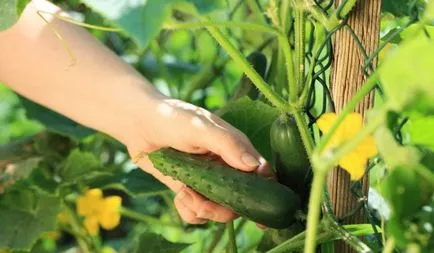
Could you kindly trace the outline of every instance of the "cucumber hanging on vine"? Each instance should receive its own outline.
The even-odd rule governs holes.
[[[220,161],[206,156],[189,154],[169,148],[163,148],[149,154],[149,157],[155,167],[165,175],[182,182],[209,199],[251,220],[272,228],[286,228],[293,224],[295,218],[295,214],[300,208],[300,199],[291,189],[273,180],[265,178],[255,173],[242,172],[227,165]]]
[[[304,147],[299,130],[293,117],[282,113],[272,124],[270,131],[270,142],[273,155],[273,166],[278,178],[278,181],[292,189],[300,196],[302,200],[306,199],[309,193],[309,187],[311,176],[310,164],[307,153]]]

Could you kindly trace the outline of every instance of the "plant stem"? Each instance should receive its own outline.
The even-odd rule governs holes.
[[[213,22],[207,21],[209,22],[172,22],[164,24],[163,27],[165,29],[200,29],[210,27],[219,27],[236,28],[240,28],[248,30],[254,30],[260,32],[264,32],[271,33],[276,35],[280,32],[274,28],[269,26],[256,23],[245,22],[227,21],[223,21]]]
[[[293,114],[295,120],[301,136],[304,146],[309,157],[310,159],[313,152],[313,150],[314,142],[302,113],[299,111],[295,111]]]
[[[318,153],[321,153],[327,144],[330,139],[346,116],[355,109],[355,108],[360,102],[375,86],[378,80],[378,74],[375,72],[357,92],[348,103],[343,110],[338,116],[338,117],[329,131],[320,141],[316,149]]]
[[[297,94],[296,77],[295,79],[293,60],[292,53],[287,36],[283,34],[281,34],[278,39],[279,43],[279,47],[283,50],[283,52],[285,59],[286,65],[285,63],[287,73],[288,85],[289,101],[294,104],[297,99]]]
[[[180,229],[180,228],[177,224],[171,223],[162,222],[162,221],[158,219],[151,216],[145,215],[143,214],[127,208],[125,207],[121,207],[120,212],[122,216],[139,221],[152,224],[157,224],[163,226],[167,226]]]
[[[297,69],[296,67],[297,96],[298,98],[299,92],[303,90],[304,83],[305,61],[305,24],[304,9],[300,8],[295,11],[295,50]]]
[[[233,45],[222,33],[221,31],[214,27],[207,27],[207,30],[226,51],[232,58],[242,69],[246,75],[252,82],[271,103],[278,108],[283,111],[288,111],[289,106],[285,102],[281,97],[274,92],[271,88],[264,80],[253,68],[246,59]]]
[[[166,204],[169,208],[171,213],[175,216],[176,221],[175,222],[180,226],[184,225],[182,219],[179,214],[176,210],[173,200],[169,195],[168,192],[163,192],[165,193],[161,193],[161,196]]]
[[[238,225],[235,229],[235,236],[237,236],[239,234],[246,223],[247,221],[247,219],[242,217],[241,220]]]
[[[383,250],[383,253],[393,253],[394,251],[395,245],[395,241],[394,237],[390,237],[387,241],[385,246]]]
[[[320,210],[322,194],[323,187],[325,183],[328,172],[328,168],[323,166],[315,168],[312,186],[309,200],[308,209],[309,210],[307,218],[306,242],[304,250],[305,253],[314,253],[316,246],[316,239],[318,227],[318,222],[320,214]]]
[[[289,15],[289,6],[290,8],[289,0],[282,0],[281,6],[280,7],[280,11],[281,15],[280,15],[282,27],[284,34],[287,34],[289,25],[288,19]]]
[[[226,227],[228,232],[228,252],[231,253],[237,253],[236,237],[234,232],[233,221],[226,223]]]
[[[88,253],[92,252],[90,250],[89,243],[86,239],[86,236],[83,235],[81,231],[82,231],[82,227],[80,222],[79,222],[77,217],[75,213],[69,206],[65,204],[65,209],[70,217],[69,222],[71,226],[71,229],[80,248],[83,252],[84,253]]]
[[[255,0],[248,0],[246,1],[252,12],[261,22],[263,24],[267,24],[267,22],[259,6],[257,1]]]
[[[385,114],[381,111],[377,117],[372,121],[371,121],[353,138],[342,146],[328,159],[323,159],[315,152],[312,158],[314,170],[314,176],[309,203],[309,211],[307,221],[307,233],[305,253],[313,253],[316,245],[315,240],[320,207],[321,197],[321,190],[323,189],[328,172],[344,155],[351,151],[380,125],[384,122]],[[359,248],[358,241],[351,245]],[[334,222],[332,219],[330,222]]]
[[[218,244],[223,236],[223,235],[225,231],[226,227],[224,224],[220,224],[219,223],[218,228],[214,233],[213,238],[207,250],[207,253],[212,253],[215,248]]]

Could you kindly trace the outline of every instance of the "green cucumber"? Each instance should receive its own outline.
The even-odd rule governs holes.
[[[273,166],[278,178],[278,181],[292,189],[304,200],[309,193],[308,189],[311,175],[310,164],[307,153],[305,149],[298,129],[294,118],[288,115],[283,114],[274,121],[270,129],[270,142],[273,155]]]
[[[247,173],[233,168],[216,159],[201,155],[195,155],[182,152],[169,148],[163,148],[149,154],[149,157],[155,167],[165,175],[182,182],[209,199],[253,221],[272,228],[285,228],[290,226],[294,221],[295,212],[300,209],[300,201],[298,196],[289,188],[275,181],[263,177],[255,173]]]

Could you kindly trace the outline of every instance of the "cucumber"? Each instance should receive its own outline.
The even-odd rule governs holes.
[[[290,115],[283,114],[275,120],[270,129],[270,141],[273,157],[273,166],[278,178],[279,182],[294,190],[301,198],[302,200],[306,200],[306,198],[309,193],[309,187],[311,176],[310,164],[307,153],[305,149],[298,129],[295,120]]]
[[[294,221],[295,212],[300,208],[300,201],[298,196],[289,188],[277,182],[263,177],[255,173],[247,173],[233,168],[213,158],[206,156],[189,154],[169,148],[163,148],[149,154],[149,157],[155,167],[165,175],[182,182],[209,199],[253,221],[272,228],[285,228],[290,226]]]

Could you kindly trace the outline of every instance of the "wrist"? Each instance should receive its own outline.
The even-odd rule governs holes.
[[[155,118],[156,107],[165,96],[160,93],[150,84],[144,79],[140,78],[139,80],[129,80],[124,83],[134,87],[131,91],[124,95],[120,94],[122,100],[112,104],[115,106],[112,114],[113,120],[113,124],[108,124],[107,133],[125,145],[130,150],[135,150],[142,149],[149,145],[149,135],[152,134],[152,123]]]

